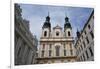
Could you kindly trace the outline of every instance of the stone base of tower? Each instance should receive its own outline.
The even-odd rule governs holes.
[[[57,63],[61,63],[74,62],[76,61],[76,56],[69,56],[67,57],[47,57],[41,58],[37,58],[37,64],[46,64]]]

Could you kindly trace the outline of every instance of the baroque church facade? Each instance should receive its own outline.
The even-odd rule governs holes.
[[[61,63],[72,62],[76,61],[76,53],[75,53],[76,51],[74,47],[74,40],[72,32],[72,27],[69,21],[69,18],[67,16],[65,17],[64,30],[63,29],[63,28],[58,25],[57,25],[51,29],[50,15],[49,17],[49,14],[46,18],[46,19],[42,27],[42,33],[40,39],[40,44],[39,48],[38,53],[37,63],[39,64],[43,64],[46,63],[44,64],[48,63],[46,64],[55,63]]]

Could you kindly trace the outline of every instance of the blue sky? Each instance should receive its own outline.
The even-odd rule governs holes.
[[[72,26],[73,34],[74,38],[76,35],[77,28],[79,30],[81,30],[88,19],[93,9],[94,8],[79,7],[62,6],[58,6],[42,5],[26,4],[25,4],[20,4],[20,5],[22,9],[22,17],[28,20],[29,20],[30,24],[30,29],[32,33],[32,34],[36,35],[38,39],[40,38],[42,30],[42,27],[45,21],[45,17],[48,15],[48,11],[51,19],[51,24],[52,28],[58,24],[59,25],[63,28],[64,27],[65,17],[66,16],[70,17],[69,18],[69,20]]]

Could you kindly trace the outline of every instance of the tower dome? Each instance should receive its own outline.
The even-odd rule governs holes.
[[[46,18],[46,19],[42,28],[51,28],[50,19],[49,14]]]
[[[70,22],[69,23],[69,19],[66,15],[65,20],[64,29],[68,28],[72,28]]]

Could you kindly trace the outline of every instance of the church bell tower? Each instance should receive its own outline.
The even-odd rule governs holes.
[[[50,37],[51,27],[50,19],[49,14],[48,12],[48,16],[47,16],[42,28],[42,37]]]
[[[65,19],[64,30],[65,37],[72,37],[72,29],[71,25],[69,21],[69,19],[66,15]]]

